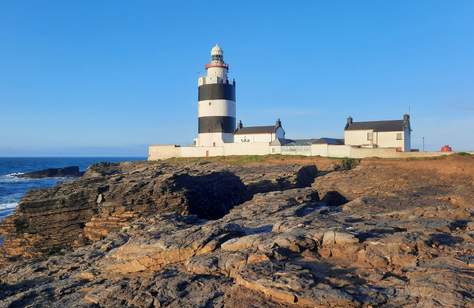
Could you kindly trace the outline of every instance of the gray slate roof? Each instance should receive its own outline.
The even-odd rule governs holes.
[[[250,126],[246,127],[239,128],[233,133],[236,134],[262,134],[275,133],[277,128],[279,128],[276,126]]]
[[[343,145],[345,140],[341,139],[331,138],[327,138],[323,137],[325,138],[313,139],[278,139],[278,142],[274,142],[276,146],[276,144],[287,146],[302,146],[314,144],[324,144],[339,145]]]
[[[404,120],[389,120],[387,121],[376,121],[358,122],[354,122],[346,125],[345,130],[369,130],[371,129],[376,132],[402,131],[404,130],[406,123]]]
[[[330,138],[325,137],[318,139],[314,140],[313,144],[322,144],[339,145],[344,145],[344,139]]]

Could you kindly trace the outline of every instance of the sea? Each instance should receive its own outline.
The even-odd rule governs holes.
[[[70,166],[78,166],[81,171],[85,171],[90,165],[101,162],[115,162],[144,160],[146,157],[57,157],[25,158],[0,158],[0,221],[12,214],[21,199],[27,191],[34,189],[51,187],[62,181],[68,180],[65,178],[51,178],[33,179],[21,178],[17,176],[22,173],[52,168],[58,168]]]

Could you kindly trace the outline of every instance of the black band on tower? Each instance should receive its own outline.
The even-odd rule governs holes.
[[[198,101],[210,100],[219,99],[223,99],[235,101],[235,87],[233,84],[223,83],[219,83],[215,84],[207,84],[199,86],[198,91]]]
[[[235,129],[236,125],[236,120],[234,117],[222,116],[209,116],[207,117],[199,117],[198,130],[199,133],[215,133],[219,132],[226,133],[233,133]]]

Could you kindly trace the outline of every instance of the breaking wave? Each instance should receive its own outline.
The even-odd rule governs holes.
[[[13,173],[7,174],[4,176],[9,177],[16,177],[25,173],[21,172],[15,172]]]
[[[1,203],[0,206],[0,210],[12,209],[16,208],[16,207],[18,204],[18,202],[10,202],[8,203]]]

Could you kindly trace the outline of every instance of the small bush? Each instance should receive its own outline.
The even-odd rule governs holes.
[[[338,169],[341,170],[350,170],[356,167],[360,162],[361,161],[356,159],[350,158],[344,158],[343,160],[342,158],[340,165]]]
[[[460,153],[456,153],[456,155],[463,156],[472,156],[472,154],[465,152],[458,152]]]

